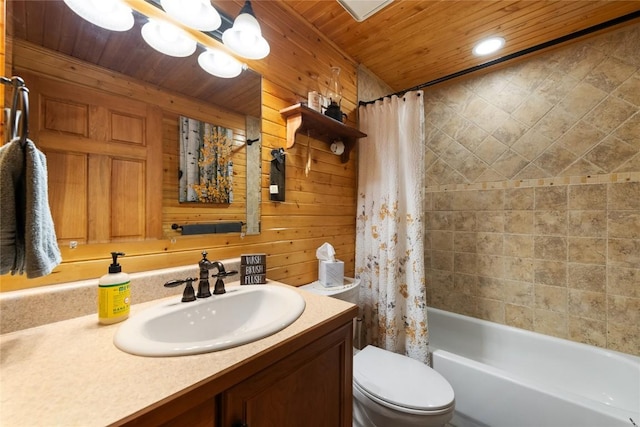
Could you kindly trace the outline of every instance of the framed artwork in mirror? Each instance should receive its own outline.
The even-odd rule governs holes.
[[[179,202],[228,204],[233,202],[233,162],[232,158],[233,136],[233,130],[187,117],[180,116],[179,120],[180,144],[179,195]]]

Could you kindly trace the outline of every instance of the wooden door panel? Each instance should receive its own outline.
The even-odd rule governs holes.
[[[141,161],[134,161],[119,159],[113,159],[111,166],[111,240],[129,239],[128,240],[144,238],[145,224],[145,163]]]
[[[340,379],[336,372],[336,366],[339,366],[340,354],[340,348],[334,346],[294,371],[274,382],[245,401],[246,424],[251,427],[301,426],[313,427],[336,426],[340,425],[340,409],[337,403],[340,395]]]
[[[145,133],[146,117],[130,115],[111,110],[109,111],[110,121],[110,136],[109,140],[113,142],[129,143],[133,144],[144,145],[146,144]]]
[[[47,158],[48,174],[48,188],[50,209],[54,220],[57,239],[61,243],[67,243],[72,240],[81,243],[86,243],[88,239],[87,230],[87,177],[88,163],[87,156],[83,154],[58,152],[46,150],[45,154]]]
[[[215,399],[212,398],[197,406],[186,410],[184,412],[169,420],[159,425],[162,427],[215,427]],[[143,425],[151,425],[149,424],[140,424]]]
[[[44,130],[62,132],[85,137],[88,137],[89,105],[77,103],[64,99],[58,99],[42,96],[41,104],[42,106],[42,125],[39,129]]]
[[[106,243],[110,241],[111,219],[111,176],[112,172],[111,163],[111,159],[109,156],[95,155],[90,155],[89,160],[88,193],[88,214],[89,218],[88,229],[89,243]]]
[[[224,392],[221,399],[222,426],[231,426],[244,424],[250,427],[324,427],[328,426],[345,427],[352,425],[352,328],[351,323],[314,342],[278,362],[256,375]]]

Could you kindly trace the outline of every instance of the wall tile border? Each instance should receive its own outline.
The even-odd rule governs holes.
[[[617,173],[598,175],[563,177],[549,178],[512,180],[491,182],[484,182],[468,184],[452,184],[434,185],[425,187],[426,193],[436,193],[462,191],[470,191],[503,189],[526,188],[577,185],[635,182],[640,182],[640,172],[626,172],[622,173]]]

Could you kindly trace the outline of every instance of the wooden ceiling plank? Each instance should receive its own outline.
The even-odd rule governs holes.
[[[606,5],[610,13],[603,14],[601,4],[599,9],[591,5],[581,5],[589,8],[589,14],[585,14],[585,10],[577,10],[568,2],[564,2],[561,6],[561,13],[551,18],[543,13],[549,13],[549,10],[536,12],[535,24],[530,24],[534,20],[530,15],[526,29],[516,22],[517,30],[510,28],[511,20],[502,25],[508,35],[512,31],[529,35],[528,46],[513,40],[512,36],[507,35],[509,50],[504,54],[513,53],[542,42],[554,39],[567,33],[567,28],[582,29],[603,21],[603,16],[608,19],[628,13],[629,5],[617,5],[613,9],[610,4]],[[385,67],[385,62],[378,59],[367,62],[367,67],[386,82],[397,80],[403,85],[398,90],[416,85],[451,73],[437,75],[435,69],[461,69],[468,68],[482,62],[457,48],[447,53],[435,51],[430,56],[437,58],[431,61],[427,57],[420,60],[416,60],[414,65],[405,65],[401,74]],[[413,78],[405,77],[412,74],[419,75],[425,70],[424,74],[428,79],[423,78],[421,82]],[[393,54],[400,54],[395,52],[388,55],[385,59],[387,64],[393,63]],[[585,16],[593,15],[593,19],[585,20]],[[553,28],[549,27],[549,22],[554,23]],[[537,27],[543,30],[533,31]],[[544,40],[541,35],[547,35]],[[442,62],[448,62],[444,66]],[[452,43],[457,47],[457,43]],[[464,57],[468,59],[458,59]]]
[[[488,28],[494,28],[497,26],[496,22],[503,22],[506,13],[503,8],[494,9],[490,8],[476,9],[473,12],[461,19],[456,20],[448,19],[439,19],[439,24],[428,30],[428,35],[425,35],[425,29],[423,28],[418,31],[414,28],[409,29],[404,33],[399,32],[393,36],[410,41],[402,45],[402,50],[392,51],[391,54],[406,56],[415,53],[424,53],[426,46],[453,46],[458,49],[461,48],[459,39],[464,41],[468,40],[470,34],[480,31],[481,26],[476,22],[489,22],[484,25]],[[375,49],[365,46],[359,46],[359,52],[362,57],[374,56],[381,48],[380,46]]]
[[[484,32],[487,34],[494,34],[504,36],[507,40],[507,47],[503,52],[511,53],[518,51],[513,49],[515,39],[514,35],[517,31],[521,31],[533,36],[540,42],[549,40],[551,38],[547,37],[542,39],[538,33],[533,33],[530,28],[531,24],[539,28],[549,22],[538,12],[521,16],[520,19],[513,19],[501,26],[500,30],[489,33],[485,28],[481,28],[479,32]],[[456,48],[448,48],[449,44],[432,42],[441,49],[433,50],[433,55],[438,58],[446,60],[452,59],[448,53],[453,52],[455,57],[468,52],[473,48],[472,43],[465,44],[463,38],[457,43],[450,43]],[[451,34],[439,35],[438,41],[444,37],[444,40],[455,40],[452,35]],[[544,34],[548,35],[548,30],[545,29]],[[558,21],[566,18],[558,17]],[[515,30],[515,28],[521,28],[521,30]]]
[[[335,0],[281,0],[254,3],[254,9],[273,52],[288,48],[289,56],[281,75],[273,77],[273,84],[284,86],[285,82],[295,82],[282,96],[298,102],[314,82],[310,74],[320,74],[321,85],[326,85],[329,75],[329,67],[335,65],[351,70],[356,62],[361,63],[396,90],[401,90],[492,60],[472,57],[470,50],[473,42],[495,32],[504,36],[508,43],[501,55],[513,53],[640,9],[640,2],[611,0],[541,1],[515,0],[486,1],[478,0],[397,0],[365,21],[358,24]],[[169,69],[180,75],[202,76],[203,72],[194,63],[195,57],[177,62],[152,53],[138,34],[119,35],[109,32],[109,36],[92,34],[97,29],[89,24],[81,27],[81,32],[70,36],[57,33],[45,40],[43,32],[60,27],[71,27],[78,17],[60,1],[29,0],[25,1],[12,0],[6,3],[9,15],[13,17],[6,25],[9,33],[48,46],[58,45],[57,50],[93,61],[122,73],[134,73],[152,84],[168,84],[203,94],[209,89],[207,84],[169,75]],[[234,18],[242,6],[243,0],[216,1],[216,8]],[[356,90],[356,75],[350,72],[341,76],[345,92],[352,98]],[[268,57],[259,61],[246,60],[251,68],[263,71],[274,65]],[[124,51],[134,54],[134,60],[123,56]],[[215,85],[211,87],[224,94],[225,89]],[[27,24],[27,18],[35,20],[36,24]],[[143,64],[142,57],[153,62]],[[129,38],[136,40],[130,48]],[[293,10],[298,16],[290,16]]]
[[[424,17],[430,18],[442,11],[441,2],[434,1],[430,2],[404,1],[397,1],[392,3],[384,9],[384,13],[375,14],[363,22],[358,23],[345,11],[342,12],[347,19],[346,25],[334,25],[327,23],[318,27],[325,34],[330,38],[340,44],[347,38],[352,44],[354,40],[361,40],[372,34],[380,35],[384,36],[392,34],[405,27],[414,25],[413,23]],[[450,7],[454,7],[459,2],[459,0],[446,2]]]

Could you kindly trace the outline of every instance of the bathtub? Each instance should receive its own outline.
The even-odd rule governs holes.
[[[640,427],[640,358],[591,346],[435,309],[428,308],[428,322],[433,368],[448,380],[455,392],[456,412],[451,423],[457,427],[554,427],[633,427],[631,419]]]

